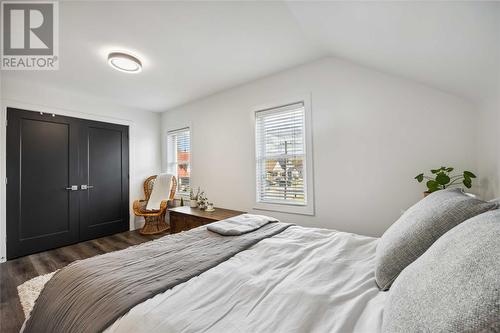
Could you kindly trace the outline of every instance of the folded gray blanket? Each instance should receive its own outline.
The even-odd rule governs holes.
[[[23,332],[70,332],[74,333],[85,332],[101,332],[136,305],[152,297],[194,277],[225,261],[239,252],[247,249],[261,240],[276,235],[291,225],[283,223],[272,223],[240,236],[223,236],[207,231],[206,226],[166,237],[134,247],[75,262],[57,272],[45,286],[35,304],[30,316],[23,327]]]
[[[210,231],[215,232],[221,235],[228,236],[241,235],[255,230],[271,222],[278,222],[278,220],[274,218],[268,216],[251,214],[243,214],[209,224],[206,228]]]

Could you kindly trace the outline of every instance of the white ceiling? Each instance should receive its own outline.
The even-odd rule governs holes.
[[[2,85],[8,85],[10,80],[28,80],[32,82],[72,90],[105,98],[114,103],[154,111],[164,111],[170,108],[266,75],[329,55],[343,58],[390,73],[413,79],[473,100],[479,100],[495,94],[500,75],[500,2],[474,2],[265,2],[96,2],[73,1],[60,3],[60,71],[2,71]],[[143,72],[133,75],[112,70],[106,63],[107,53],[114,50],[127,50],[142,58],[144,65]]]
[[[304,2],[290,2],[289,7],[303,29],[309,37],[327,49],[330,54],[368,66],[419,81],[473,100],[485,98],[498,93],[500,77],[500,2],[462,1],[411,1],[389,2],[324,2],[311,4]]]

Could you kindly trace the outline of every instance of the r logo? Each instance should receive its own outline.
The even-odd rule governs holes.
[[[2,40],[1,64],[0,68],[3,70],[57,70],[59,66],[58,21],[58,2],[47,0],[45,1],[1,1],[1,7],[2,11],[1,16],[1,42]]]
[[[4,3],[3,8],[3,55],[54,55],[54,3]]]

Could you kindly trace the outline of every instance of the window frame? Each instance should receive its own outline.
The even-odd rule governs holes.
[[[260,105],[252,108],[254,143],[254,196],[255,200],[254,209],[295,214],[310,215],[315,215],[314,194],[313,159],[312,122],[311,95],[306,93],[306,95],[296,96],[287,98],[271,103]],[[304,192],[306,200],[306,204],[288,203],[276,203],[261,201],[258,194],[259,183],[258,152],[257,135],[256,131],[257,113],[263,111],[268,111],[272,114],[271,110],[298,103],[303,103],[304,109],[304,135],[305,147],[304,170],[305,174],[304,181]]]
[[[164,160],[165,166],[164,170],[167,172],[170,172],[169,168],[170,168],[169,158],[169,154],[170,154],[168,141],[170,135],[181,132],[185,131],[189,131],[189,138],[190,142],[189,147],[190,147],[189,154],[189,170],[190,168],[189,177],[189,181],[190,187],[192,184],[192,149],[192,128],[189,123],[189,125],[181,126],[175,128],[169,129],[165,131],[164,141],[165,147],[165,158]],[[189,191],[180,191],[180,181],[178,178],[177,171],[172,174],[177,178],[177,182],[176,197],[178,198],[182,197],[186,198],[189,197],[190,193]]]

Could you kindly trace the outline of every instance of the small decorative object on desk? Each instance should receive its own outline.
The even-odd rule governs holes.
[[[203,191],[199,194],[198,199],[198,206],[201,210],[205,210],[207,208],[208,200],[206,196],[204,191]]]
[[[196,194],[194,193],[193,189],[190,189],[190,207],[192,208],[196,208],[198,205],[198,200],[200,193],[200,188],[198,187]]]
[[[213,203],[207,203],[207,206],[205,210],[207,212],[211,212],[215,210],[214,207]]]
[[[453,175],[449,174],[455,169],[452,167],[441,167],[436,169],[431,169],[432,177],[426,176],[422,173],[418,175],[414,178],[420,183],[425,179],[427,180],[426,185],[428,190],[424,193],[424,197],[433,192],[447,188],[460,186],[462,184],[467,188],[472,188],[472,179],[477,177],[476,175],[469,171],[465,171],[462,173]]]

